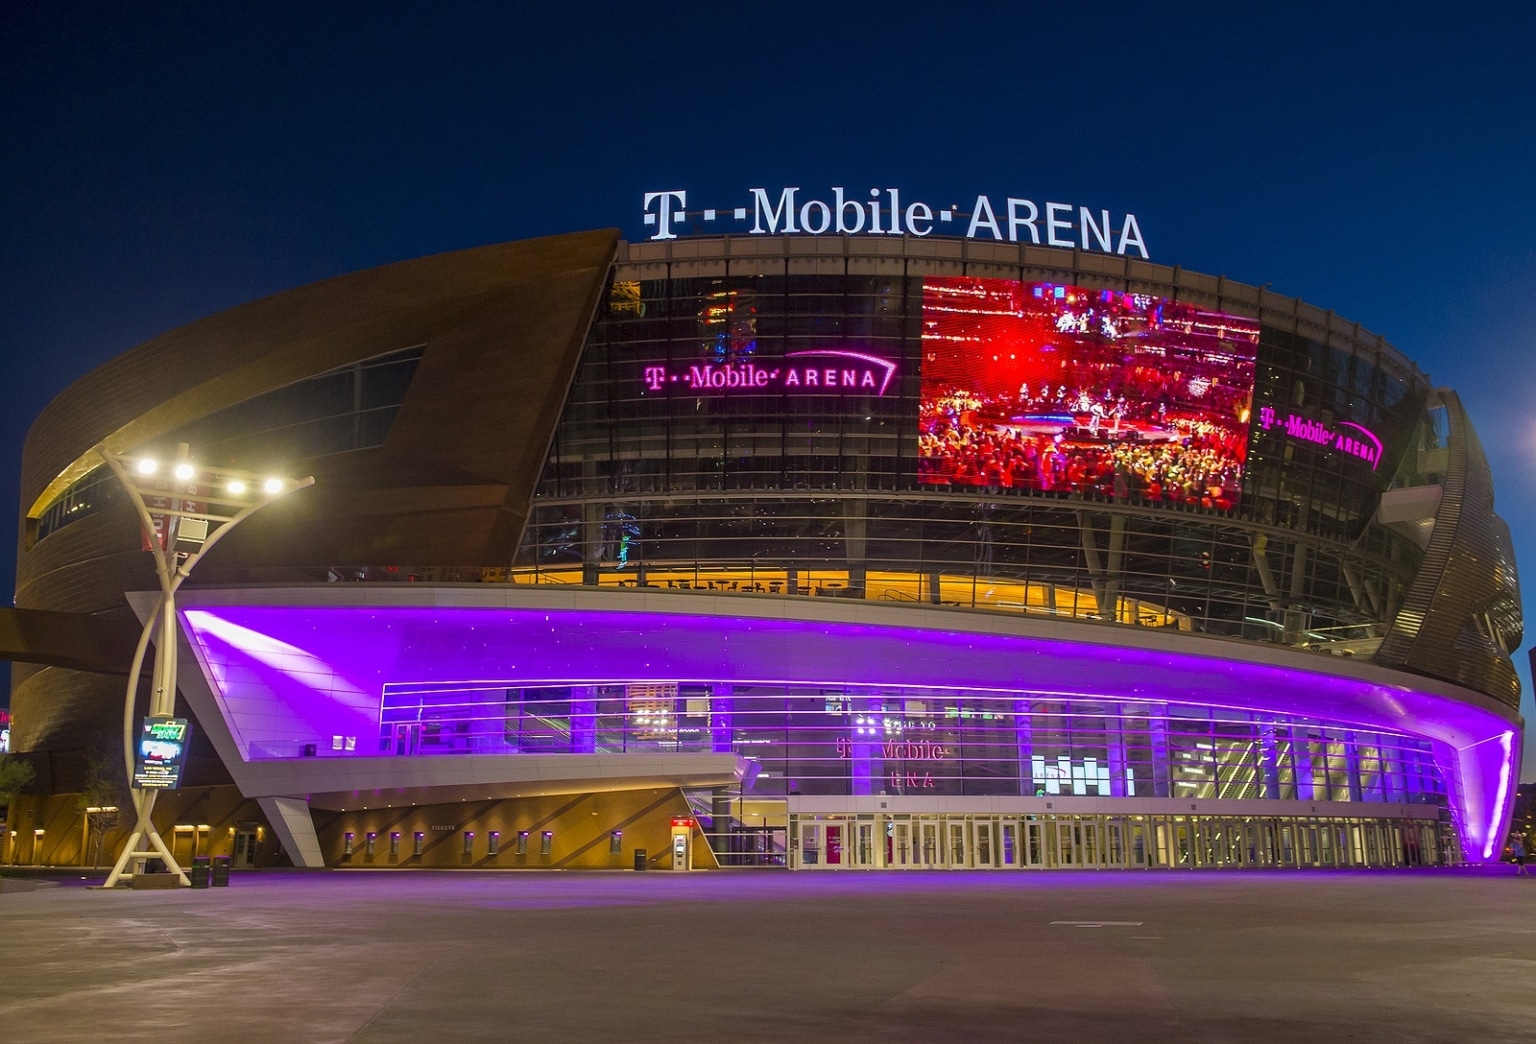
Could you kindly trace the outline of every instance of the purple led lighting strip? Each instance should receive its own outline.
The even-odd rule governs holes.
[[[737,684],[765,683],[937,689],[1204,706],[1293,717],[1427,738],[1437,743],[1468,858],[1492,858],[1506,813],[1516,743],[1512,725],[1499,714],[1435,694],[1329,674],[1321,657],[1316,671],[1215,658],[1192,652],[1124,648],[1053,639],[838,622],[713,616],[687,613],[487,608],[202,606],[181,613],[187,634],[245,758],[261,758],[273,735],[376,735],[383,688],[498,686],[553,684],[630,684],[649,681]]]

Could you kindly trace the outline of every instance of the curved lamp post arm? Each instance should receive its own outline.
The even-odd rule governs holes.
[[[134,713],[139,679],[150,639],[164,606],[163,593],[148,616],[141,631],[129,672],[124,710],[123,740],[126,776],[131,785],[134,769]]]
[[[129,495],[140,521],[145,540],[150,546],[163,590],[167,585],[171,571],[165,550],[157,539],[152,517],[130,474],[104,446],[97,445],[96,451],[111,469]]]

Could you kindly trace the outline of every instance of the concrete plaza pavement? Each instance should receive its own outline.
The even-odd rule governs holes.
[[[1536,881],[1497,871],[819,873],[261,872],[237,874],[228,890],[104,893],[73,882],[0,896],[0,1040],[9,1042],[142,1041],[882,1041],[1179,1041],[1536,1041]]]

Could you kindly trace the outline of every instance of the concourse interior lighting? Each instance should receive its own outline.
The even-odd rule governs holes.
[[[137,468],[138,472],[143,475],[154,475],[158,469],[158,463],[154,460],[150,458],[143,458],[138,461]]]
[[[196,473],[194,468],[191,464],[183,462],[176,465],[174,473],[175,478],[181,481],[188,481],[192,479]]]

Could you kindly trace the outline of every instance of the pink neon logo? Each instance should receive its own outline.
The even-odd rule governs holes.
[[[881,758],[895,760],[916,760],[937,761],[947,759],[950,755],[950,749],[927,740],[903,741],[883,742],[878,747],[872,742],[866,744],[870,749],[878,749]],[[843,737],[838,737],[835,742],[838,757],[842,759],[851,759],[854,755],[856,741]]]
[[[894,361],[859,352],[829,349],[819,349],[788,353],[785,358],[806,361],[765,366],[754,362],[716,364],[712,363],[692,364],[674,371],[661,364],[645,366],[642,378],[650,391],[661,391],[667,384],[680,384],[695,392],[726,393],[762,391],[811,392],[825,394],[871,394],[877,397],[885,395],[899,365]],[[809,359],[840,360],[835,365],[813,365]]]
[[[1260,408],[1260,429],[1266,431],[1278,427],[1284,431],[1287,437],[1323,446],[1348,454],[1366,462],[1375,470],[1381,461],[1384,447],[1381,441],[1373,432],[1356,423],[1345,421],[1337,423],[1336,429],[1353,429],[1349,431],[1336,430],[1320,422],[1289,413],[1279,414],[1273,406],[1265,405]]]

